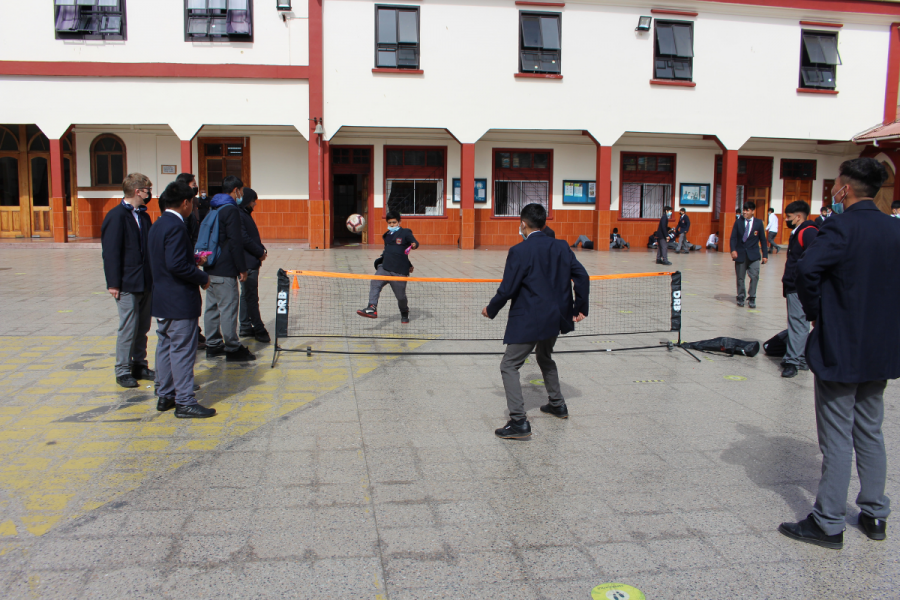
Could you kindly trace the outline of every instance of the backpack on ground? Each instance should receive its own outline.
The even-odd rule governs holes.
[[[219,244],[219,209],[212,209],[206,216],[200,226],[197,241],[195,245],[195,251],[210,252],[205,267],[213,267],[221,252]]]
[[[718,352],[726,354],[730,356],[739,355],[750,357],[756,356],[760,349],[760,344],[756,341],[746,341],[733,338],[722,337],[705,340],[681,344],[683,348],[693,349],[704,352]]]
[[[786,355],[787,349],[787,343],[788,331],[784,330],[763,343],[763,347],[764,351],[767,356],[782,357]]]

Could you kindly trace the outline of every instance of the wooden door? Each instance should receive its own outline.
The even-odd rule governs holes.
[[[210,198],[222,192],[222,182],[226,176],[236,176],[242,181],[245,187],[251,187],[250,176],[250,155],[249,138],[198,138],[199,162],[199,186],[201,190],[205,190]]]
[[[0,154],[0,237],[19,237],[22,233],[20,210],[19,159],[18,154]]]
[[[31,220],[32,237],[52,237],[50,206],[50,190],[49,153],[29,153],[28,157],[29,165],[29,212]]]
[[[768,212],[770,193],[770,187],[754,187],[748,186],[746,200],[754,202],[756,206],[755,218],[760,219],[766,225],[768,221]]]
[[[782,211],[780,218],[781,231],[775,240],[779,243],[786,243],[789,233],[783,226],[785,218],[784,209],[791,203],[798,200],[803,201],[811,205],[812,180],[784,179]],[[810,215],[814,218],[816,215]]]

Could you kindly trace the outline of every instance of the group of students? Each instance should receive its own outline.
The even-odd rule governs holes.
[[[222,192],[214,196],[206,207],[198,198],[198,188],[194,174],[182,173],[159,196],[160,217],[152,223],[146,207],[152,196],[152,182],[144,174],[132,173],[123,180],[124,199],[106,215],[101,230],[102,256],[108,291],[115,299],[119,317],[115,369],[116,383],[125,388],[139,387],[138,380],[155,380],[158,411],[174,409],[177,418],[206,418],[216,415],[215,409],[205,408],[196,401],[193,369],[197,350],[205,348],[207,359],[224,355],[227,362],[249,362],[257,358],[239,339],[251,336],[262,343],[270,340],[259,311],[258,282],[259,269],[267,254],[252,216],[258,195],[232,175],[222,181]],[[147,357],[147,339],[152,317],[157,317],[156,371],[150,369]],[[204,340],[198,323],[202,312],[208,337]],[[206,311],[202,311],[201,289],[206,290]],[[213,251],[199,252],[201,246]]]

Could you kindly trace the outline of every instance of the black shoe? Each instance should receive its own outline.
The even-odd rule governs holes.
[[[195,392],[200,390],[201,388],[201,386],[200,385],[195,383],[194,385],[193,383],[193,391]]]
[[[745,304],[743,299],[741,298],[737,298],[736,301],[737,306],[742,307],[744,307]]]
[[[253,331],[254,330],[241,330],[239,333],[239,337],[254,337],[255,335]]]
[[[495,430],[495,433],[498,437],[506,439],[531,437],[531,432],[532,434],[530,424],[525,417],[519,421],[511,420],[502,428]]]
[[[886,539],[886,519],[877,519],[860,513],[859,518],[859,525],[871,540],[881,541]]]
[[[401,323],[404,324],[408,324],[410,321],[408,312],[404,312],[406,313],[401,313]]]
[[[133,376],[129,374],[129,375],[120,376],[116,376],[116,383],[121,386],[127,388],[134,388],[139,387],[139,383]]]
[[[748,305],[750,309],[755,309],[756,307],[755,298],[751,298],[748,302]]]
[[[830,549],[842,549],[843,545],[843,532],[836,535],[826,535],[822,529],[817,525],[810,514],[807,518],[797,523],[783,523],[778,527],[778,531],[786,536],[796,540]]]
[[[364,317],[371,318],[377,318],[377,309],[376,305],[369,304],[365,309],[357,310],[357,314]]]
[[[674,264],[667,260],[664,261],[660,263],[660,264],[668,266],[672,266],[670,265]]]
[[[261,330],[263,331],[256,332],[253,336],[255,340],[261,343],[270,343],[271,341],[270,334],[265,330]]]
[[[164,412],[176,407],[175,398],[158,397],[157,410],[160,412]]]
[[[250,352],[248,348],[242,345],[237,351],[231,352],[225,352],[226,360],[228,362],[244,362],[256,360],[256,356]]]
[[[198,404],[187,406],[177,406],[174,413],[176,418],[207,418],[215,416],[217,414],[215,409],[211,408],[206,408]]]
[[[797,366],[792,364],[787,364],[784,368],[782,372],[782,378],[793,378],[798,374],[798,370]]]
[[[132,367],[131,376],[136,380],[155,380],[156,375],[154,371],[143,365],[137,365]]]
[[[540,411],[546,413],[550,414],[558,418],[563,419],[567,419],[569,415],[568,412],[567,406],[564,404],[558,407],[553,406],[553,405],[549,403],[540,407]]]
[[[224,355],[225,353],[225,349],[224,345],[219,345],[221,346],[209,347],[206,348],[206,358],[211,358]]]

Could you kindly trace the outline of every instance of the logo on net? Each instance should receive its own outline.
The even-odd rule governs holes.
[[[283,291],[279,291],[277,297],[277,314],[288,314],[287,305],[287,292]]]
[[[673,310],[680,313],[681,307],[681,291],[673,291]]]

